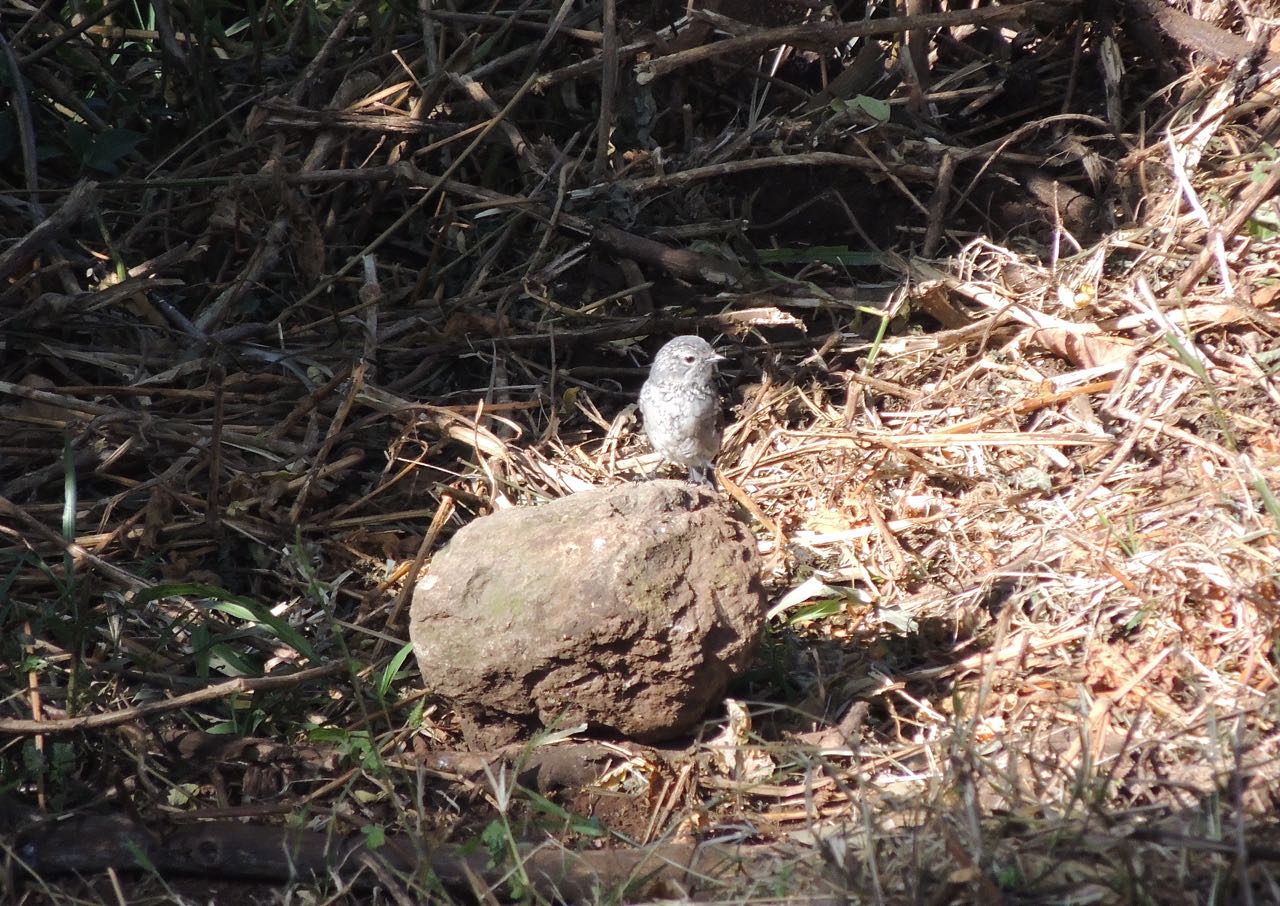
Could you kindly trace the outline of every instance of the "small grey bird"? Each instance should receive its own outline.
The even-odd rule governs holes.
[[[720,406],[714,383],[716,363],[725,360],[701,337],[687,335],[676,337],[663,346],[655,357],[648,377],[640,392],[639,405],[646,434],[653,449],[665,460],[686,467],[691,481],[710,484],[711,461],[719,451],[721,441]]]

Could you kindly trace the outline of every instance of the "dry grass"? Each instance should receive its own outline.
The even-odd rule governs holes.
[[[469,884],[532,897],[517,841],[621,851],[694,840],[741,846],[742,864],[700,882],[699,895],[745,902],[830,894],[867,902],[1270,902],[1280,899],[1275,638],[1280,596],[1280,289],[1273,68],[1186,67],[1177,82],[1133,38],[1067,8],[1039,23],[1016,72],[960,47],[959,28],[933,49],[930,133],[914,115],[911,87],[820,91],[807,81],[826,64],[797,50],[776,77],[756,54],[800,35],[719,42],[699,18],[683,56],[646,38],[666,13],[623,4],[620,23],[574,12],[544,47],[550,3],[511,29],[478,8],[426,17],[355,4],[322,14],[295,7],[246,23],[189,20],[121,34],[117,20],[87,23],[83,36],[6,9],[4,30],[24,80],[6,113],[19,142],[4,165],[3,234],[28,237],[1,250],[0,493],[0,765],[7,830],[46,814],[131,813],[150,826],[231,819],[484,845],[513,860]],[[535,502],[630,477],[644,452],[628,410],[651,351],[673,332],[720,338],[734,418],[720,462],[725,484],[756,522],[779,607],[758,667],[736,693],[750,704],[725,768],[710,744],[665,758],[639,752],[616,789],[552,805],[485,773],[430,767],[457,743],[455,722],[402,658],[407,582],[459,526],[491,508]],[[161,879],[77,881],[22,868],[30,853],[6,845],[13,902],[275,901],[272,887],[186,887]],[[408,902],[446,893],[367,864],[361,872],[292,884],[292,895]],[[1128,68],[1123,82],[1094,75],[1112,38]],[[1098,195],[1104,230],[1072,211],[1082,189]],[[643,88],[630,72],[676,67]],[[873,96],[900,114],[881,124]]]

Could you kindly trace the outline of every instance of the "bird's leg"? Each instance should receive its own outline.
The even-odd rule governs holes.
[[[714,477],[714,470],[710,463],[703,465],[693,465],[689,466],[688,475],[690,482],[696,484],[704,485],[713,489],[717,487]]]

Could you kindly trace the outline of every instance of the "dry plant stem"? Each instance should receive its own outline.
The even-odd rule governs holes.
[[[334,390],[349,379],[356,364],[348,362],[335,369],[332,377],[324,384],[310,391],[270,432],[270,436],[283,441],[303,418],[313,411],[323,402],[331,397]]]
[[[1044,5],[1040,0],[1032,0],[1017,5],[947,12],[917,16],[885,18],[847,24],[820,23],[771,29],[763,29],[741,37],[730,38],[660,57],[636,66],[637,79],[642,85],[678,69],[721,56],[743,53],[753,53],[782,45],[814,46],[824,48],[840,45],[859,37],[870,37],[902,33],[914,29],[930,29],[982,24],[1019,19],[1026,12]]]
[[[72,90],[48,70],[42,67],[36,67],[26,73],[32,82],[84,120],[92,129],[99,132],[105,131],[111,127],[81,98],[78,92]],[[109,76],[104,72],[102,76],[105,81]]]
[[[394,136],[442,136],[441,142],[464,137],[479,129],[479,125],[462,125],[454,123],[441,123],[418,119],[412,114],[389,116],[384,113],[369,113],[365,111],[337,109],[331,104],[319,110],[294,104],[276,97],[257,102],[257,112],[262,118],[255,121],[255,127],[270,127],[286,129],[343,129],[347,131],[372,132]],[[451,73],[451,79],[465,79],[467,76],[455,76]]]
[[[533,75],[532,68],[542,57],[567,20],[573,5],[573,0],[561,0],[559,5],[545,33],[540,40],[534,53],[534,57],[531,62],[529,75]]]
[[[30,196],[29,203],[35,218],[43,218],[44,212],[39,197],[39,183],[36,166],[35,131],[31,116],[29,96],[19,63],[9,42],[0,34],[0,51],[8,68],[12,90],[12,103],[22,154],[24,182]],[[0,279],[6,276],[0,269]]]
[[[348,670],[346,662],[335,662],[286,675],[251,678],[239,678],[164,700],[120,710],[53,720],[0,719],[0,732],[26,736],[39,734],[63,733],[115,726],[203,703],[246,693],[289,688],[317,679],[335,675]]]
[[[614,185],[626,191],[650,192],[681,188],[710,179],[774,168],[835,166],[871,173],[890,172],[899,178],[925,182],[935,182],[937,174],[933,167],[898,162],[887,164],[835,152],[818,151],[812,152],[747,159],[688,169],[659,176],[618,180]]]
[[[945,436],[964,434],[980,429],[1009,415],[1025,415],[1038,410],[1056,405],[1076,397],[1108,392],[1116,383],[1112,380],[1104,380],[1041,395],[996,408],[978,417],[953,424],[933,432]],[[1112,438],[1093,438],[1110,443]]]
[[[536,91],[543,92],[556,85],[584,76],[594,75],[602,67],[602,57],[597,55],[587,60],[567,65],[551,72],[537,76],[534,85]],[[638,54],[652,46],[653,40],[644,40],[619,47],[616,54],[619,63],[632,59]]]
[[[341,116],[345,109],[357,103],[368,88],[369,78],[368,74],[361,74],[363,78],[352,75],[343,80],[326,105],[320,115]],[[340,134],[335,130],[327,130],[313,138],[313,143],[302,163],[300,170],[306,172],[322,169],[331,149],[340,142]]]
[[[422,575],[422,568],[431,549],[435,546],[441,532],[455,510],[454,498],[446,493],[441,498],[428,529],[424,536],[413,561],[406,574],[403,587],[397,597],[387,620],[388,626],[398,626],[400,616],[413,594],[415,588]],[[373,649],[373,659],[379,657],[385,644],[385,639],[379,638]]]
[[[518,30],[530,31],[544,34],[553,27],[547,23],[513,18],[497,15],[453,12],[440,10],[431,10],[425,14],[430,19],[448,22],[479,25],[488,24],[513,27]],[[557,33],[598,47],[605,40],[600,32],[576,28],[561,27],[556,29]]]
[[[853,139],[874,166],[881,171],[915,209],[927,217],[929,213],[929,209],[906,187],[892,169],[877,156],[860,136],[854,135]],[[941,179],[935,173],[935,179]]]
[[[731,272],[732,264],[681,249],[673,249],[660,243],[608,226],[598,226],[580,217],[563,215],[557,223],[563,228],[589,237],[623,256],[632,257],[661,267],[676,276],[717,285],[737,285],[738,275]],[[341,171],[345,178],[357,181],[395,177],[410,184],[426,187],[429,191],[410,207],[414,212],[438,191],[450,192],[489,205],[504,205],[525,207],[542,218],[547,217],[543,207],[522,197],[506,195],[455,181],[443,176],[437,177],[424,173],[405,160],[391,168],[379,168],[375,171]],[[338,171],[331,171],[326,174],[314,174],[285,177],[286,182],[330,182]],[[367,248],[379,245],[394,233],[394,225]],[[314,296],[318,289],[304,296],[297,304],[302,304]],[[332,280],[344,275],[341,268]],[[300,332],[308,328],[300,327],[290,332]],[[489,128],[496,124],[496,120],[489,120]],[[396,223],[407,218],[408,213]],[[843,159],[842,155],[831,155]]]
[[[1200,138],[1185,154],[1170,132],[1165,135],[1170,151],[1169,160],[1182,195],[1193,216],[1199,221],[1206,231],[1205,249],[1217,260],[1223,293],[1234,295],[1222,234],[1214,226],[1199,200],[1195,187],[1191,183],[1187,170],[1187,158],[1198,160],[1202,152],[1203,145],[1208,138]],[[1206,126],[1197,131],[1201,137],[1212,135],[1212,129]],[[1206,121],[1218,122],[1218,117],[1211,113],[1202,118],[1202,123]]]
[[[1020,661],[1031,653],[1054,649],[1089,637],[1094,633],[1091,626],[1076,626],[1045,635],[1023,631],[1012,641],[994,650],[969,656],[949,665],[915,670],[895,676],[898,681],[916,681],[950,676],[955,677],[968,673],[986,671],[1011,661]],[[1010,566],[1005,570],[1020,568]]]
[[[1084,46],[1085,25],[1082,21],[1076,24],[1072,43],[1073,47],[1071,65],[1066,88],[1063,94],[1063,102],[1060,108],[1060,114],[1069,114],[1074,103],[1079,76],[1080,64]]]
[[[164,876],[187,874],[282,883],[298,878],[337,878],[364,891],[378,881],[361,875],[373,861],[386,867],[385,877],[417,877],[427,870],[447,886],[464,890],[469,882],[479,885],[480,895],[502,887],[511,869],[505,864],[494,865],[486,849],[445,844],[430,845],[418,835],[391,835],[375,851],[360,834],[345,838],[330,832],[245,824],[241,822],[207,822],[193,826],[167,827],[158,834],[124,816],[87,816],[43,824],[22,819],[3,831],[21,834],[21,848],[31,856],[26,864],[40,876],[135,869],[139,853]],[[682,844],[653,845],[639,850],[607,850],[576,852],[553,846],[520,845],[516,855],[538,899],[561,902],[591,902],[602,891],[643,881],[643,889],[682,889],[723,878],[779,855],[780,849],[768,845],[734,846]]]
[[[1134,411],[1126,407],[1117,407],[1112,410],[1114,415],[1136,424],[1145,424],[1145,429],[1157,435],[1164,434],[1172,438],[1202,450],[1224,463],[1234,462],[1235,458],[1226,450],[1220,446],[1202,438],[1192,432],[1177,427],[1160,420],[1153,419],[1143,413]]]
[[[737,285],[739,276],[731,271],[732,263],[711,258],[681,249],[673,249],[660,243],[608,226],[598,226],[580,217],[563,215],[555,223],[564,229],[588,236],[621,255],[638,259],[661,267],[676,276],[717,285]],[[523,206],[544,219],[548,217],[543,207],[522,197],[506,195],[449,179],[445,176],[437,177],[424,173],[405,160],[391,168],[381,168],[377,171],[340,171],[353,180],[385,179],[393,175],[403,181],[428,188],[428,192],[410,207],[415,211],[439,190],[459,195],[487,205]],[[394,226],[372,243],[370,248],[391,236]],[[285,179],[305,183],[313,180],[300,176]],[[330,181],[337,171],[331,171],[317,181]],[[847,162],[852,159],[839,155],[830,155]],[[299,304],[310,299],[314,292],[300,300]]]
[[[288,235],[290,219],[286,212],[272,222],[255,253],[246,264],[241,273],[217,298],[213,303],[204,308],[194,322],[199,331],[206,332],[221,322],[232,305],[246,293],[278,259],[284,239]],[[288,93],[287,97],[293,103],[298,104],[311,88],[337,48],[340,41],[370,0],[356,0],[337,22],[320,50]],[[284,148],[282,138],[277,141],[274,153],[263,168],[266,175],[273,176]],[[353,266],[359,260],[358,256],[348,263]],[[316,138],[317,143],[325,141],[325,136]]]
[[[163,56],[171,63],[190,75],[194,75],[189,56],[184,50],[178,39],[177,33],[174,27],[170,0],[153,0],[152,10]]]
[[[728,478],[721,469],[715,470],[716,477],[731,497],[741,505],[773,535],[775,543],[779,550],[785,550],[786,539],[781,529],[775,521],[767,516],[749,495],[744,492],[742,488]]]
[[[1122,464],[1127,461],[1143,432],[1147,421],[1159,406],[1158,397],[1151,400],[1141,414],[1141,418],[1131,429],[1128,436],[1103,471],[1081,491],[1077,492],[1075,500],[1067,507],[1070,512],[1076,513],[1090,502],[1094,494],[1106,484]]]
[[[81,222],[87,218],[97,203],[98,189],[96,182],[85,180],[76,184],[56,211],[47,217],[0,256],[0,280],[7,278],[25,266],[73,225]]]
[[[717,30],[729,36],[734,37],[753,32],[757,27],[745,22],[735,19],[712,10],[692,8],[688,11],[694,20],[707,23]]]
[[[60,29],[58,33],[30,53],[23,56],[20,61],[23,66],[28,66],[40,60],[64,44],[94,27],[97,23],[110,16],[126,4],[127,0],[111,0],[98,10],[88,14],[73,26],[68,28],[61,28],[60,24],[54,22]],[[24,30],[39,17],[33,16],[29,23],[15,36],[15,40],[20,39]]]
[[[1212,231],[1212,235],[1206,238],[1205,246],[1192,264],[1180,277],[1175,288],[1178,295],[1184,297],[1188,295],[1217,256],[1217,243],[1213,240],[1216,234],[1218,243],[1234,238],[1260,206],[1275,194],[1280,186],[1280,163],[1273,163],[1266,179],[1261,183],[1253,185],[1237,203],[1219,230]]]
[[[516,157],[522,170],[528,175],[538,171],[539,163],[533,154],[530,146],[518,129],[504,116],[483,85],[467,76],[447,73],[448,78],[492,117],[499,125],[499,129]]]
[[[322,281],[295,303],[295,307],[306,305],[354,269],[364,257],[373,253],[391,238],[446,185],[450,182],[450,178],[469,159],[476,149],[530,90],[535,81],[529,77],[497,116],[490,118],[472,141],[454,160],[440,177],[431,177],[430,188],[399,217],[378,236],[344,263],[333,276]],[[418,173],[417,169],[405,160],[396,165],[396,169],[409,168],[409,172]],[[281,323],[288,311],[280,315],[274,323]]]
[[[434,0],[417,0],[418,18],[421,23],[425,62],[425,67],[427,79],[435,78],[441,73],[440,58],[441,47],[438,41],[436,21],[433,17],[431,8]]]
[[[285,216],[281,216],[271,223],[261,242],[240,273],[216,299],[202,310],[193,323],[199,333],[204,334],[220,323],[230,308],[261,280],[264,274],[273,267],[280,254],[281,245],[289,230],[289,219]]]
[[[95,555],[76,542],[68,542],[60,535],[5,497],[0,496],[0,513],[18,518],[45,541],[56,545],[59,550],[71,555],[73,564],[77,566],[86,562],[93,566],[96,570],[127,588],[133,590],[141,589],[148,586],[143,580]]]
[[[652,240],[606,225],[592,225],[578,218],[565,215],[562,219],[565,226],[588,233],[594,241],[621,255],[656,265],[674,276],[724,287],[735,287],[740,285],[741,276],[732,262],[718,260],[682,249],[674,249]]]
[[[939,168],[937,186],[929,201],[928,212],[928,222],[921,252],[923,257],[930,258],[935,256],[943,235],[955,166],[955,161],[950,153],[944,152]]]
[[[1008,135],[1001,138],[970,149],[955,149],[957,162],[964,162],[985,157],[983,164],[953,205],[953,210],[959,210],[971,194],[978,186],[983,175],[1002,156],[1005,149],[1028,134],[1050,125],[1073,122],[1092,124],[1110,132],[1111,128],[1107,122],[1096,117],[1078,114],[1049,116],[1021,126]]]
[[[44,722],[44,717],[42,700],[39,683],[39,671],[33,668],[27,671],[28,682],[27,686],[30,711],[35,722]],[[47,808],[45,780],[43,773],[39,778],[37,790],[37,802],[39,810],[43,813]],[[43,754],[45,750],[45,736],[41,733],[34,736],[34,744],[37,751]],[[29,639],[35,639],[30,620],[26,620],[23,625],[24,634]],[[28,643],[22,647],[28,658],[32,658],[36,651],[34,644]]]
[[[377,274],[377,262],[375,256],[371,255],[363,258],[364,280],[358,295],[359,302],[366,307],[366,315],[364,321],[364,340],[362,358],[368,365],[367,377],[375,381],[377,376],[375,362],[377,361],[379,326],[379,310],[385,300]]]
[[[1250,41],[1157,0],[1128,0],[1128,5],[1149,16],[1166,35],[1183,46],[1223,61],[1250,59],[1255,53],[1255,45]],[[1263,63],[1269,68],[1280,63],[1280,54],[1267,55]]]
[[[690,761],[682,766],[674,782],[664,786],[658,800],[653,809],[644,835],[640,841],[647,846],[658,839],[662,828],[667,826],[677,805],[690,786],[695,766],[694,762]]]
[[[655,315],[611,321],[597,327],[558,329],[551,335],[538,333],[533,325],[520,325],[528,328],[529,332],[504,336],[500,343],[505,347],[514,349],[570,346],[587,342],[616,340],[665,333],[675,334],[694,332],[700,329],[722,330],[737,333],[754,326],[795,326],[794,317],[776,309],[755,309],[696,317],[678,317]],[[470,349],[474,345],[464,338],[423,345],[421,351],[425,354],[442,354],[461,349]]]
[[[225,368],[220,364],[215,364],[210,370],[210,381],[214,388],[213,413],[210,435],[208,468],[209,480],[207,494],[206,519],[214,543],[221,549],[223,531],[221,521],[222,434],[225,416],[225,401],[224,394]]]
[[[534,253],[530,256],[528,265],[521,280],[521,285],[527,288],[531,274],[538,269],[542,281],[546,282],[554,278],[550,272],[550,266],[542,267],[539,263],[545,260],[544,252],[553,239],[553,231],[558,228],[567,196],[570,178],[576,173],[586,151],[585,147],[575,163],[571,165],[569,156],[573,151],[582,133],[575,133],[565,145],[563,151],[558,153],[553,163],[557,183],[555,201],[547,217],[549,229],[544,232]],[[630,277],[635,277],[629,272],[635,268],[635,263],[629,259],[623,259],[620,264]],[[636,286],[640,281],[632,279],[631,283]]]
[[[27,20],[17,32],[12,36],[11,41],[17,46],[25,46],[25,40],[29,31],[39,23],[44,22],[54,27],[55,33],[59,23],[49,17],[49,10],[55,6],[56,0],[44,0],[37,9],[29,10],[29,15]]]
[[[340,435],[344,424],[364,384],[364,377],[367,367],[366,362],[361,361],[353,368],[349,385],[341,403],[330,424],[324,440],[316,453],[306,476],[289,513],[289,523],[295,525],[299,524],[303,508],[315,480],[322,472],[327,462],[329,453]]]
[[[356,500],[341,505],[320,514],[316,517],[317,524],[335,524],[352,512],[361,509],[378,496],[386,492],[403,479],[412,475],[421,464],[420,462],[406,461],[398,472]],[[402,564],[389,579],[379,584],[379,591],[385,591],[391,582],[396,581],[408,565]]]
[[[905,42],[911,67],[916,80],[915,93],[922,99],[929,89],[931,80],[928,65],[928,52],[929,36],[926,29],[916,28],[907,31]],[[920,18],[928,13],[928,4],[922,0],[902,0],[902,8],[908,21]]]
[[[603,43],[601,48],[602,74],[600,93],[600,107],[597,122],[597,136],[596,157],[593,173],[599,179],[606,171],[612,139],[612,127],[616,100],[618,67],[617,50],[618,45],[616,7],[615,0],[603,0]]]
[[[341,42],[357,19],[364,14],[365,8],[370,4],[370,0],[355,0],[337,21],[320,49],[304,70],[301,76],[286,95],[292,103],[300,103],[317,82],[322,71],[330,65],[331,59],[338,50]]]

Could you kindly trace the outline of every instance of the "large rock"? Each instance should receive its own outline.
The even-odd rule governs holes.
[[[497,512],[465,526],[436,557],[412,596],[410,635],[427,688],[453,702],[474,745],[507,741],[539,725],[571,726],[584,721],[640,741],[662,740],[690,731],[748,663],[764,625],[766,608],[755,541],[745,526],[728,513],[713,493],[679,481],[649,481],[573,495],[544,505]]]

